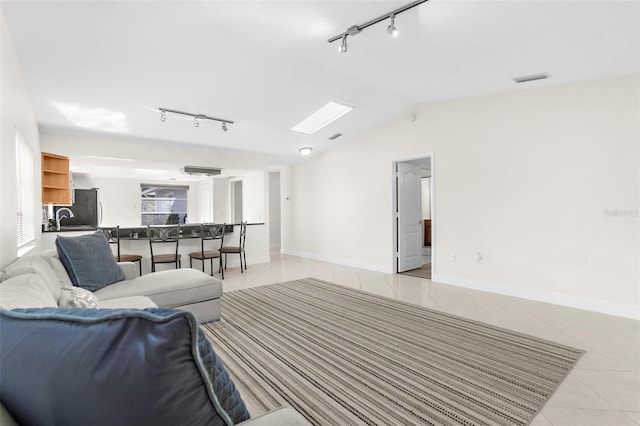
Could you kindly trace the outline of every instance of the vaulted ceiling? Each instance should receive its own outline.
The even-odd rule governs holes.
[[[387,34],[388,19],[348,38],[348,52],[338,53],[338,43],[327,43],[328,38],[408,3],[393,1],[2,1],[1,6],[11,33],[40,127],[45,130],[112,134],[135,139],[197,144],[219,149],[236,150],[265,156],[273,166],[299,161],[298,147],[311,146],[317,154],[401,113],[408,113],[420,103],[603,78],[640,72],[640,9],[638,1],[469,1],[431,0],[397,16],[395,23],[401,33],[395,39]],[[312,136],[290,132],[290,128],[332,99],[354,105],[354,110]],[[162,123],[158,107],[209,115],[235,121],[225,133],[217,122],[205,121],[195,128],[192,118],[170,115]],[[518,85],[513,77],[546,72],[552,78]],[[337,132],[344,135],[332,142],[327,138]]]

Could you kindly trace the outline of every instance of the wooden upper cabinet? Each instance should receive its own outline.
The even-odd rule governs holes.
[[[69,163],[69,158],[62,156],[43,152],[41,155],[42,161],[42,202],[56,204],[71,204],[72,198],[71,193]]]

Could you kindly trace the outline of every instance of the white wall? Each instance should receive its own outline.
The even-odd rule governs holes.
[[[16,55],[12,37],[0,9],[0,177],[1,181],[0,190],[0,198],[2,202],[0,208],[0,268],[13,261],[17,256],[16,197],[15,132],[17,128],[26,142],[30,145],[33,151],[35,162],[35,203],[37,210],[35,215],[36,237],[36,244],[40,243],[40,228],[42,215],[40,210],[41,196],[41,171],[39,134],[32,106]]]
[[[265,216],[268,211],[265,207],[265,186],[265,179],[268,172],[260,170],[258,171],[246,171],[243,176],[242,183],[242,199],[243,219],[251,223],[261,223],[265,222]]]
[[[197,196],[193,198],[193,202],[189,203],[190,207],[194,203],[195,216],[191,215],[189,217],[193,222],[212,223],[214,222],[213,215],[214,210],[213,203],[213,179],[210,177],[207,178],[191,186],[197,191]]]
[[[640,267],[638,209],[639,192],[639,75],[427,104],[425,104],[323,154],[286,169],[281,173],[283,196],[291,199],[283,202],[283,251],[388,272],[392,271],[392,235],[391,162],[433,152],[434,208],[434,279],[438,281],[638,318]],[[476,262],[475,253],[481,252],[484,260]],[[418,119],[413,123],[408,116],[414,111]],[[451,253],[456,253],[456,262],[448,260]]]
[[[230,184],[229,179],[213,179],[212,183],[213,193],[213,205],[214,211],[213,216],[215,221],[229,223],[230,221]]]
[[[270,246],[272,248],[280,248],[281,244],[281,217],[280,184],[280,172],[269,172],[269,212]]]

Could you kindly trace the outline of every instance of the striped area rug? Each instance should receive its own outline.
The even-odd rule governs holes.
[[[304,279],[225,293],[223,297],[223,318],[220,322],[202,325],[202,329],[224,361],[253,417],[288,403],[315,425],[527,425],[566,376],[582,354],[580,350],[508,330],[314,279]]]

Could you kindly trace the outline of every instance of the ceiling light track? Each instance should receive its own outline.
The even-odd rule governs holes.
[[[207,120],[216,121],[222,123],[222,130],[226,132],[228,129],[227,124],[234,124],[234,121],[230,120],[213,117],[202,114],[197,114],[176,110],[169,109],[160,107],[159,110],[161,114],[160,118],[163,123],[166,119],[166,114],[169,113],[186,116],[193,117],[194,121],[194,126],[199,128],[200,120]]]
[[[349,27],[346,31],[328,39],[329,44],[340,39],[341,43],[338,50],[343,53],[347,51],[347,36],[353,36],[359,33],[363,30],[373,25],[388,19],[390,20],[390,24],[387,28],[388,33],[394,37],[396,37],[399,31],[395,26],[395,19],[397,15],[428,1],[429,0],[418,0],[396,9],[388,13],[382,15],[362,24]]]

